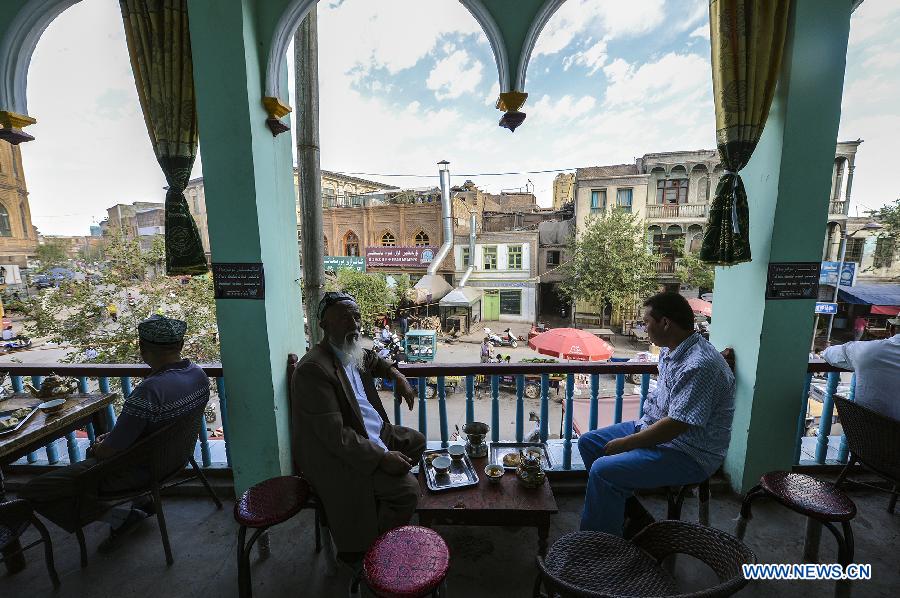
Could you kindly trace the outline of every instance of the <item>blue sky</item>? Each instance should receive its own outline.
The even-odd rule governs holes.
[[[547,25],[533,54],[527,77],[526,122],[513,134],[497,126],[497,73],[489,45],[474,19],[457,0],[322,0],[319,8],[322,168],[336,171],[374,173],[370,178],[403,186],[426,186],[437,179],[373,176],[393,174],[436,175],[436,161],[450,160],[454,183],[461,183],[460,174],[530,171],[628,162],[647,152],[714,148],[714,120],[709,65],[707,0],[568,0]],[[34,223],[47,234],[86,234],[89,224],[105,216],[105,208],[119,202],[161,201],[163,180],[151,151],[137,101],[116,0],[83,0],[55,20],[39,42],[29,74],[29,111],[39,122],[28,129],[38,140],[22,146]],[[900,26],[900,5],[890,0],[866,0],[853,16],[840,139],[862,139],[852,194],[860,210],[884,204],[898,195],[889,178],[900,137],[900,39],[893,34]],[[530,178],[541,203],[550,203],[553,173],[470,177],[488,191],[524,187]],[[199,160],[194,175],[203,173]]]

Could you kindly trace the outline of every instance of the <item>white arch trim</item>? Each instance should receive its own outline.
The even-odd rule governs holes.
[[[515,90],[520,91],[524,91],[526,74],[531,55],[542,30],[552,16],[565,0],[546,0],[532,22],[523,44],[522,50],[517,69],[515,81]]]
[[[275,27],[267,61],[265,77],[265,96],[280,99],[284,104],[288,104],[288,94],[281,95],[281,89],[279,73],[285,62],[288,47],[293,39],[295,31],[312,7],[317,4],[318,0],[293,0],[289,6],[285,9]]]
[[[5,33],[0,44],[0,110],[6,110],[27,116],[27,75],[33,53],[41,36],[52,21],[67,9],[82,0],[29,0],[21,8]]]
[[[481,26],[489,42],[493,52],[498,71],[500,92],[512,91],[509,69],[509,61],[506,50],[505,42],[501,31],[495,20],[485,6],[482,0],[459,0],[465,6]],[[516,89],[521,91],[521,87]]]

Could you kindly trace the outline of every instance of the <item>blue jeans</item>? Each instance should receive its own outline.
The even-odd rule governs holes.
[[[610,456],[604,456],[605,445],[612,439],[628,436],[636,432],[635,421],[629,421],[588,432],[579,438],[578,447],[589,475],[580,530],[599,531],[621,536],[623,528],[625,503],[635,489],[664,487],[698,483],[709,477],[700,466],[688,455],[675,449],[664,447],[641,448]]]

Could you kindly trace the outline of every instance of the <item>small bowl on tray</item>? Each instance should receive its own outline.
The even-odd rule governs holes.
[[[431,464],[437,475],[447,475],[449,472],[451,464],[451,460],[448,456],[441,455],[434,459]]]
[[[504,474],[505,470],[503,466],[496,464],[489,464],[484,468],[484,472],[489,482],[496,484],[500,482]]]
[[[66,398],[58,398],[50,400],[41,403],[37,406],[43,413],[48,414],[53,414],[58,412],[63,409],[66,402]]]
[[[447,448],[448,455],[455,461],[459,461],[464,457],[465,453],[465,447],[461,445],[452,445]]]

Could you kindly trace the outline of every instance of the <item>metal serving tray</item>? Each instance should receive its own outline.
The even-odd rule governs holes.
[[[426,450],[422,455],[419,468],[424,474],[427,487],[434,492],[444,491],[459,488],[474,486],[479,483],[479,478],[467,453],[459,460],[451,460],[450,472],[446,475],[438,475],[430,464],[424,459],[427,455],[435,453],[450,457],[447,449]]]
[[[32,407],[31,411],[26,417],[22,418],[16,426],[12,428],[0,429],[0,436],[6,435],[14,433],[27,423],[27,422],[38,410],[37,406]],[[7,410],[5,411],[0,411],[0,417],[8,415],[14,410]]]
[[[516,442],[491,442],[489,450],[489,463],[503,466],[505,470],[515,470],[517,466],[508,466],[503,464],[503,455],[513,452],[517,453],[521,449],[529,447],[536,447],[541,449],[543,453],[542,465],[545,470],[553,469],[553,463],[551,455],[546,444],[541,442],[532,443],[524,442],[520,443]]]

